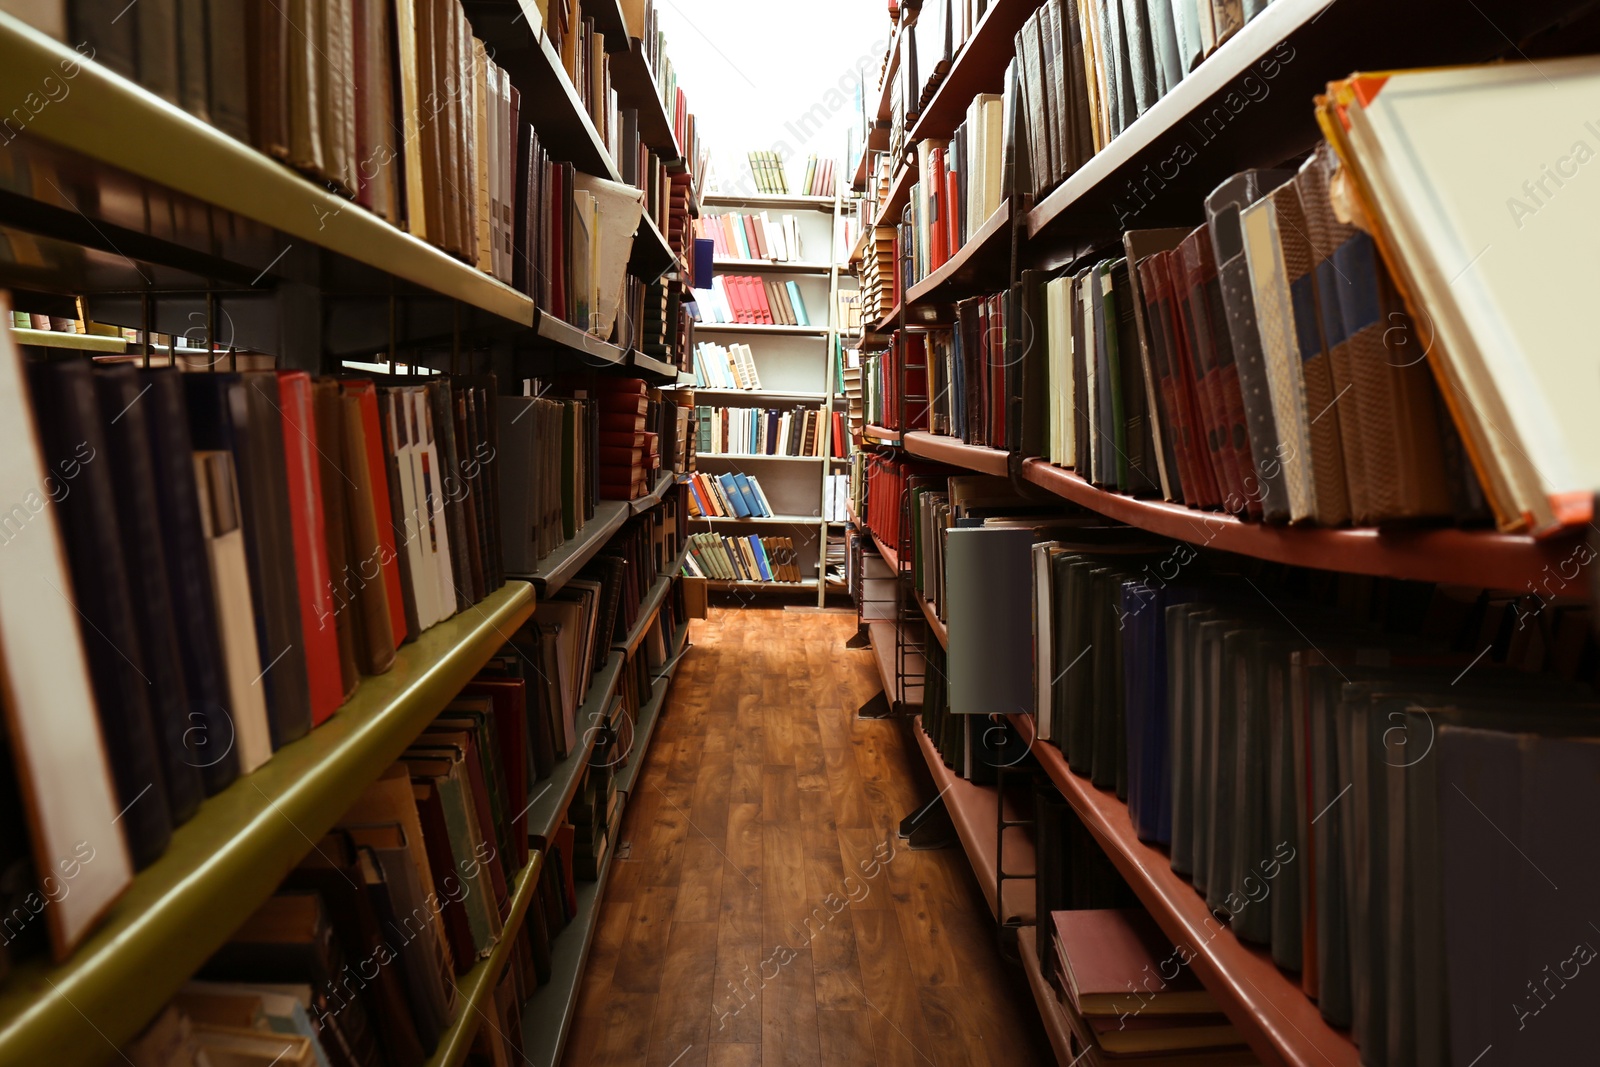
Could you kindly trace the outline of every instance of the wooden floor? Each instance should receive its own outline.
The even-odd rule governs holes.
[[[991,919],[961,848],[912,853],[893,833],[899,819],[918,805],[907,751],[895,724],[857,720],[854,710],[880,688],[871,652],[843,648],[855,627],[853,614],[713,607],[710,619],[692,624],[692,642],[628,808],[564,1060],[569,1067],[732,1067],[736,1065],[1016,1065],[1053,1063],[1022,973],[1000,959]]]

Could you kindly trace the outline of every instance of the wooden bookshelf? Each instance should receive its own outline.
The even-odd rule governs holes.
[[[903,302],[897,302],[892,308],[878,319],[868,324],[864,322],[864,334],[870,334],[885,335],[891,333],[903,323],[905,310]]]
[[[800,590],[816,591],[818,583],[816,579],[803,579],[797,582],[758,581],[715,579],[707,579],[707,588],[712,591],[727,592],[747,591],[768,592],[786,592]]]
[[[900,431],[871,424],[867,424],[864,428],[864,435],[882,444],[897,445],[902,442],[902,435]]]
[[[873,653],[885,694],[892,706],[904,709],[921,709],[923,686],[922,678],[925,672],[925,661],[919,652],[908,650],[906,658],[906,683],[902,686],[897,670],[896,625],[893,620],[872,620],[867,623]]]
[[[654,486],[650,492],[643,496],[629,502],[629,508],[632,515],[641,515],[660,504],[670,490],[676,483],[676,476],[670,471],[663,471],[658,476]]]
[[[707,194],[703,199],[703,206],[708,209],[726,209],[749,208],[772,211],[779,210],[808,210],[832,213],[834,209],[834,196],[759,193],[755,194],[718,194]]]
[[[1137,838],[1124,803],[1073,773],[1054,744],[1037,740],[1031,716],[1015,715],[1008,717],[1036,759],[1168,937],[1193,951],[1192,967],[1264,1064],[1292,1067],[1357,1067],[1360,1058],[1350,1036],[1327,1025],[1314,1003],[1301,991],[1298,978],[1279,970],[1265,950],[1244,944],[1218,924],[1195,887],[1172,870],[1167,854]]]
[[[904,302],[908,308],[933,305],[944,306],[966,297],[985,293],[993,289],[996,277],[1005,275],[1009,269],[1012,241],[1010,202],[1005,200],[961,248],[944,263],[907,291]]]
[[[823,457],[807,456],[781,456],[733,453],[697,453],[695,458],[699,461],[713,460],[722,461],[752,461],[798,463],[805,463],[812,464],[822,462]]]
[[[122,336],[70,333],[58,331],[11,327],[11,336],[17,344],[22,345],[86,352],[97,355],[121,355],[127,352],[129,346]]]
[[[593,675],[586,698],[577,710],[578,747],[555,765],[550,776],[531,784],[526,828],[529,835],[548,844],[564,819],[582,777],[583,768],[588,763],[597,734],[589,726],[601,720],[616,690],[626,658],[619,651],[612,651],[599,671]]]
[[[896,549],[886,544],[880,537],[876,531],[868,529],[868,533],[879,554],[892,570],[898,573],[899,569],[899,559]]]
[[[698,522],[758,525],[762,524],[773,525],[816,525],[823,521],[820,515],[780,515],[747,517],[723,516],[702,516],[691,517],[690,522]]]
[[[355,695],[326,723],[275,753],[265,765],[204,802],[196,816],[175,831],[168,850],[137,877],[94,933],[59,967],[37,958],[19,964],[0,987],[0,1063],[96,1063],[136,1035],[203,963],[276,888],[283,877],[534,611],[533,588],[515,581],[400,647],[393,667],[383,675],[364,678]]]
[[[902,437],[903,446],[908,453],[932,460],[992,475],[1007,476],[1009,469],[1007,452],[986,447],[970,445],[954,437],[930,434],[924,431],[908,431]]]
[[[702,396],[715,398],[723,405],[738,406],[735,401],[744,399],[783,403],[809,404],[822,402],[827,398],[827,394],[822,392],[755,389],[738,389],[692,386],[697,399]]]
[[[1003,93],[1006,67],[1013,55],[1015,34],[1031,14],[1042,5],[1043,0],[990,0],[987,9],[965,42],[935,93],[907,135],[907,144],[926,139],[949,139],[965,117],[968,106],[979,93]]]
[[[907,202],[911,185],[917,181],[918,167],[913,157],[903,163],[893,175],[889,191],[885,200],[879,204],[876,217],[874,221],[874,226],[894,226],[900,223],[900,210]]]
[[[664,380],[660,384],[675,383],[680,369],[673,363],[644,353],[636,349],[630,349],[628,364],[642,375]]]
[[[633,736],[627,747],[627,761],[617,773],[617,790],[631,795],[638,774],[644,763],[654,731],[664,708],[671,682],[687,645],[688,627],[687,620],[682,620],[668,648],[668,657],[661,674],[653,677],[650,697],[638,711]]]
[[[668,164],[685,162],[664,103],[658,94],[656,74],[644,54],[642,41],[637,38],[627,38],[624,30],[625,47],[608,49],[608,64],[613,87],[617,92],[622,107],[636,109],[641,140]],[[600,7],[615,6],[616,0],[602,0]]]
[[[631,656],[639,648],[670,592],[674,581],[674,575],[660,575],[652,585],[640,606],[639,614],[633,626],[625,637],[611,646],[616,650]]]
[[[503,928],[489,955],[455,980],[457,993],[456,1016],[450,1027],[441,1037],[435,1052],[426,1062],[425,1067],[458,1067],[465,1062],[472,1048],[479,1026],[489,1019],[488,1007],[492,1004],[498,982],[510,960],[521,927],[536,891],[544,857],[542,851],[531,849],[527,863],[514,879],[509,912],[503,921]]]
[[[1000,855],[999,840],[1002,797],[996,787],[975,784],[960,777],[946,765],[923,728],[920,714],[913,722],[911,730],[964,849],[993,916],[1000,922],[1014,921],[1033,922],[1036,914],[1036,890],[1033,878],[1020,876],[1037,871],[1037,859],[1033,842],[1025,827],[1010,827],[1005,832],[1005,857]],[[1003,811],[1008,822],[1022,817],[1007,798]],[[1020,877],[1007,878],[1002,887],[998,877],[1002,859],[1007,872]]]
[[[1577,533],[1541,539],[1477,530],[1450,528],[1397,529],[1300,527],[1249,522],[1218,512],[1200,511],[1164,501],[1126,496],[1095,488],[1076,473],[1031,458],[1023,463],[1023,476],[1032,483],[1111,518],[1168,537],[1211,548],[1292,565],[1411,580],[1455,583],[1524,591],[1530,582],[1539,580],[1548,566],[1553,573],[1580,548]]]

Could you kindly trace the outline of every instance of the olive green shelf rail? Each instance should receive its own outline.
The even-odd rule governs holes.
[[[18,103],[38,95],[41,86],[74,68],[70,100],[44,107],[29,120],[25,133],[246,218],[272,227],[290,239],[315,245],[527,327],[534,323],[534,305],[529,297],[331,192],[245,144],[225,134],[11,16],[0,13],[0,99]]]
[[[459,1067],[467,1058],[480,1025],[491,1025],[492,1013],[485,1008],[492,1003],[497,983],[507,964],[536,890],[543,862],[543,852],[531,850],[528,864],[518,873],[509,916],[503,924],[503,931],[488,956],[456,980],[457,994],[456,1019],[441,1037],[438,1046],[424,1067]]]
[[[512,581],[479,603],[430,629],[399,651],[390,672],[363,680],[355,695],[325,724],[277,752],[267,764],[203,804],[197,815],[176,831],[166,854],[139,875],[97,931],[61,966],[38,958],[19,967],[0,984],[0,1063],[88,1065],[116,1061],[120,1047],[139,1032],[191,975],[270,894],[318,840],[534,611],[532,586]]]

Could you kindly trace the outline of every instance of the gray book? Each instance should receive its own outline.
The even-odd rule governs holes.
[[[989,528],[981,527],[956,527],[945,533],[946,595],[948,600],[950,709],[953,714],[1027,714],[1033,711],[1031,546],[1037,538],[1032,528]]]

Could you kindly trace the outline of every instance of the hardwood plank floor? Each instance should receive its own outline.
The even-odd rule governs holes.
[[[921,759],[892,722],[858,720],[855,710],[881,687],[871,653],[842,647],[855,630],[852,614],[714,607],[708,620],[698,622],[624,817],[619,843],[564,1060],[569,1067],[720,1067],[731,1065],[818,1067],[969,1067],[1054,1062],[1021,972],[1000,958],[988,909],[960,847],[914,853],[893,833],[900,819],[919,805],[911,761]]]

